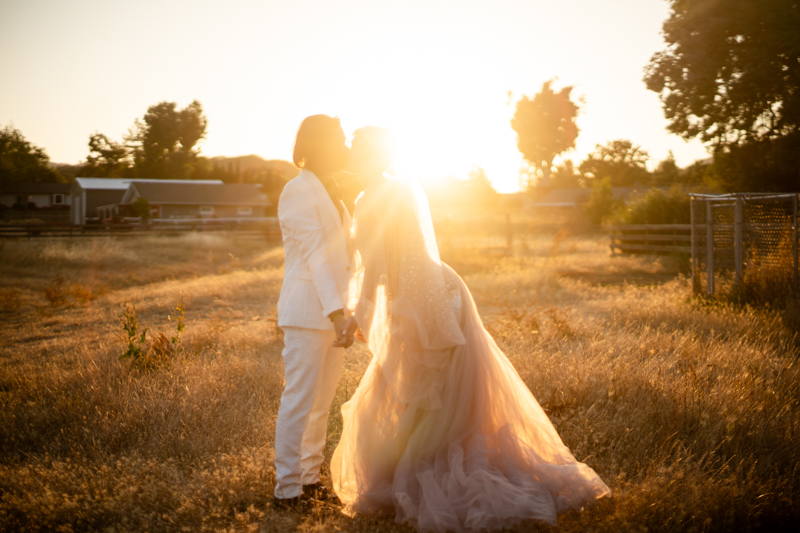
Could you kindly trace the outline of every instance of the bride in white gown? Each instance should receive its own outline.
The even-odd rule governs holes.
[[[343,433],[331,461],[332,486],[349,513],[395,512],[398,523],[408,523],[422,531],[476,531],[506,528],[528,518],[556,525],[558,513],[610,495],[610,490],[593,470],[575,459],[524,382],[484,328],[469,290],[458,275],[440,260],[425,194],[415,182],[383,174],[393,161],[389,131],[370,126],[357,131],[352,142],[351,169],[359,175],[366,189],[357,201],[353,225],[356,266],[350,293],[351,331],[357,323],[374,356],[353,397],[342,407]]]

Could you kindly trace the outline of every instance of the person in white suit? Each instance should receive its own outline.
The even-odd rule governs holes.
[[[275,501],[278,506],[294,505],[308,498],[326,499],[328,490],[319,481],[329,410],[341,375],[344,349],[354,341],[344,330],[351,257],[347,247],[351,218],[341,199],[340,189],[333,178],[333,174],[342,170],[347,160],[348,148],[339,120],[325,115],[314,115],[304,119],[298,130],[293,153],[294,163],[301,168],[299,175],[287,183],[280,197],[278,213],[285,249],[284,278],[278,304],[278,325],[284,330],[285,346],[283,352],[285,383],[276,424],[275,451],[276,478]]]

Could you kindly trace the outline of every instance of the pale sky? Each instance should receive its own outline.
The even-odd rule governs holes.
[[[619,138],[630,139],[650,153],[652,166],[671,150],[682,167],[708,155],[702,145],[668,134],[658,96],[643,85],[643,69],[654,52],[665,48],[659,31],[669,12],[666,0],[501,0],[483,1],[461,0],[279,0],[174,1],[0,0],[0,126],[12,124],[56,162],[75,163],[86,158],[88,137],[97,130],[118,141],[151,104],[174,100],[181,108],[195,99],[200,100],[209,122],[207,139],[200,144],[204,156],[252,154],[290,160],[293,137],[301,119],[318,112],[340,116],[347,134],[367,124],[393,127],[400,145],[402,169],[408,172],[465,177],[473,164],[484,168],[498,191],[516,191],[521,160],[510,124],[515,102],[522,94],[533,96],[547,79],[557,77],[556,87],[574,85],[573,96],[586,99],[577,122],[581,130],[575,151],[566,155],[577,163],[598,144]]]

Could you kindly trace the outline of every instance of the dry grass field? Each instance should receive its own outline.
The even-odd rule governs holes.
[[[272,510],[274,425],[282,386],[281,335],[275,324],[275,306],[282,279],[282,248],[267,248],[264,243],[209,235],[126,239],[0,241],[0,529],[8,531],[412,531],[387,517],[346,517],[334,506],[314,506],[303,513]],[[674,261],[649,257],[609,257],[605,237],[549,236],[529,238],[513,257],[487,253],[478,246],[443,249],[443,258],[462,274],[474,294],[486,324],[549,415],[574,455],[594,468],[614,491],[614,497],[560,517],[558,531],[782,531],[800,525],[800,402],[798,340],[777,311],[691,300],[689,284]],[[346,369],[333,407],[326,452],[329,458],[342,427],[338,409],[357,385],[370,357],[363,347],[348,350]],[[132,347],[143,349],[143,358],[119,359],[130,346],[120,319],[126,311],[129,328],[138,327]],[[524,524],[518,531],[550,531],[548,526]],[[186,317],[174,309],[183,302]]]

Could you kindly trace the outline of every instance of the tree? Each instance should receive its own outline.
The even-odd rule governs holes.
[[[666,159],[660,162],[653,173],[653,183],[656,185],[671,185],[679,182],[681,175],[680,170],[676,163],[674,156],[671,150],[670,150]]]
[[[81,172],[86,176],[90,177],[94,176],[101,177],[121,177],[123,171],[129,167],[129,149],[123,145],[110,140],[106,135],[100,133],[96,133],[90,136],[89,142],[90,154],[86,159],[86,163]]]
[[[149,200],[143,197],[139,197],[131,203],[131,207],[135,213],[139,215],[145,223],[151,217],[151,213]]]
[[[780,138],[752,141],[725,147],[716,151],[713,167],[706,181],[717,189],[726,192],[746,191],[751,192],[797,192],[800,185],[800,135],[792,134]]]
[[[696,160],[695,162],[681,170],[681,183],[688,185],[698,185],[709,182],[708,181],[709,174],[713,166],[709,160]]]
[[[7,186],[20,183],[41,182],[47,182],[51,183],[64,181],[58,172],[49,166],[49,158],[43,149],[33,145],[26,140],[20,131],[10,126],[0,129],[0,185]]]
[[[591,174],[594,180],[599,180],[607,178],[612,186],[631,186],[637,183],[647,184],[650,180],[650,174],[646,166],[649,156],[645,150],[628,140],[621,139],[609,142],[606,146],[596,145],[596,150],[587,156],[586,160],[582,162],[579,168],[583,174]]]
[[[559,155],[574,148],[579,131],[576,123],[579,107],[570,98],[573,87],[564,87],[558,93],[552,89],[553,79],[544,83],[540,92],[532,98],[523,95],[516,105],[516,109],[511,124],[518,137],[517,145],[524,158],[533,168],[533,175],[540,177],[542,183],[548,186],[554,158]]]
[[[137,177],[151,179],[160,179],[164,178],[183,179],[192,177],[199,153],[195,144],[206,135],[207,119],[203,114],[201,104],[195,100],[185,108],[178,110],[175,102],[163,102],[149,107],[142,120],[137,120],[125,140],[132,146],[135,172]]]
[[[550,185],[554,187],[567,188],[585,187],[585,181],[578,168],[576,168],[572,160],[566,160],[558,165],[550,177]]]
[[[672,12],[662,28],[668,48],[654,55],[646,71],[645,80],[649,89],[660,93],[666,117],[670,120],[669,130],[688,139],[698,136],[704,141],[730,142],[742,139],[759,139],[797,131],[800,121],[800,4],[795,0],[713,0],[672,0]]]
[[[667,48],[653,56],[646,70],[645,79],[648,88],[660,94],[665,115],[669,122],[668,130],[688,139],[697,137],[713,145],[716,159],[752,164],[761,169],[771,168],[771,172],[761,174],[767,181],[742,172],[741,179],[728,189],[755,186],[768,189],[795,188],[800,184],[800,161],[795,156],[800,150],[800,4],[795,0],[671,0],[671,14],[662,27]]]
[[[612,215],[615,210],[619,209],[623,202],[614,198],[611,183],[607,177],[593,182],[592,192],[587,202],[582,206],[582,210],[591,223],[599,225],[605,221]]]

